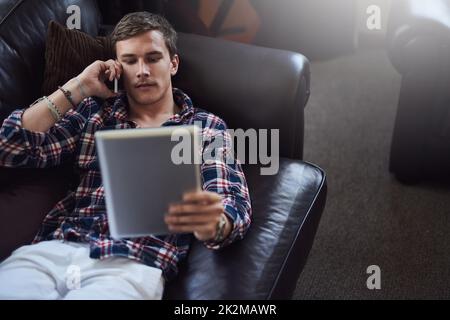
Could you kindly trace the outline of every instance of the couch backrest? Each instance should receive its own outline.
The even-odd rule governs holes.
[[[180,57],[180,67],[178,75],[174,78],[174,85],[189,93],[195,105],[217,114],[225,120],[230,128],[280,129],[280,156],[301,159],[303,151],[304,111],[309,95],[310,70],[308,61],[303,55],[292,52],[249,45],[195,35],[179,33],[178,46]]]
[[[9,0],[1,2],[0,11],[0,120],[2,120],[16,108],[27,106],[35,100],[40,94],[44,71],[45,43],[48,21],[55,20],[65,25],[67,20],[72,15],[66,11],[70,5],[77,5],[80,9],[81,30],[92,35],[97,35],[100,18],[99,12],[95,1],[89,0]]]

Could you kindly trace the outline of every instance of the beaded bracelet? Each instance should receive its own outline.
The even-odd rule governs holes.
[[[47,104],[47,106],[51,112],[56,121],[59,121],[62,117],[63,116],[61,112],[59,110],[57,106],[46,96],[42,97],[46,100]]]
[[[76,106],[72,98],[72,94],[71,91],[64,88],[60,86],[58,86],[58,89],[63,92],[63,93],[66,98],[70,103],[75,110]]]

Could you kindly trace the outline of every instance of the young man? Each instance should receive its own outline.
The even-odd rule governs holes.
[[[41,98],[29,108],[14,111],[4,122],[0,130],[0,165],[7,167],[35,167],[40,168],[57,166],[66,161],[74,161],[81,174],[79,187],[56,204],[46,217],[32,244],[18,249],[0,265],[0,299],[162,299],[164,282],[176,276],[178,263],[186,256],[192,235],[211,249],[219,249],[244,236],[250,224],[251,208],[249,195],[244,175],[239,164],[226,163],[225,159],[231,150],[231,142],[224,122],[212,114],[193,107],[190,98],[180,90],[172,88],[171,79],[177,72],[179,61],[176,46],[176,33],[164,18],[145,12],[128,14],[117,25],[112,35],[117,57],[116,61],[96,61],[50,96]],[[109,235],[103,187],[95,151],[94,134],[96,130],[153,127],[189,124],[201,121],[204,146],[219,138],[223,143],[218,153],[221,157],[201,165],[203,191],[184,195],[182,203],[169,207],[166,222],[172,234],[159,237],[152,236],[132,239],[114,240]],[[123,78],[125,93],[115,94],[108,89],[104,81]]]

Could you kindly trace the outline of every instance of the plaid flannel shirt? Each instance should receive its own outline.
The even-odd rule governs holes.
[[[136,260],[148,265],[162,269],[165,278],[169,280],[178,273],[177,265],[186,255],[192,238],[191,234],[172,234],[164,236],[152,236],[117,240],[110,237],[106,213],[104,189],[97,159],[94,135],[97,130],[137,128],[138,124],[127,119],[129,107],[126,95],[122,94],[115,98],[104,100],[93,98],[87,98],[74,109],[69,110],[64,117],[45,133],[29,131],[23,128],[21,119],[25,109],[18,109],[5,119],[0,130],[0,166],[38,168],[53,167],[67,161],[73,161],[75,168],[80,173],[80,183],[74,191],[70,190],[64,198],[57,203],[45,218],[33,242],[58,239],[63,241],[86,242],[90,244],[90,258],[103,259],[112,256],[121,256]],[[250,224],[251,218],[251,204],[245,177],[238,162],[231,164],[224,160],[232,149],[231,137],[226,130],[226,124],[218,117],[201,109],[194,108],[189,97],[180,90],[173,88],[174,102],[183,110],[166,121],[162,126],[185,125],[202,122],[203,151],[215,139],[220,138],[222,142],[221,157],[212,161],[203,162],[201,166],[203,189],[217,193],[222,196],[225,212],[233,222],[232,233],[220,244],[210,240],[204,243],[209,249],[219,249],[244,236]]]

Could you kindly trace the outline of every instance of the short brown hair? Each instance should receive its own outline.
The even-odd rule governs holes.
[[[163,36],[171,58],[177,53],[177,49],[176,45],[177,39],[177,33],[169,22],[163,17],[159,15],[143,11],[144,12],[136,12],[127,14],[119,21],[111,35],[112,43],[115,51],[115,44],[119,41],[128,39],[145,32],[155,30],[160,31]]]

